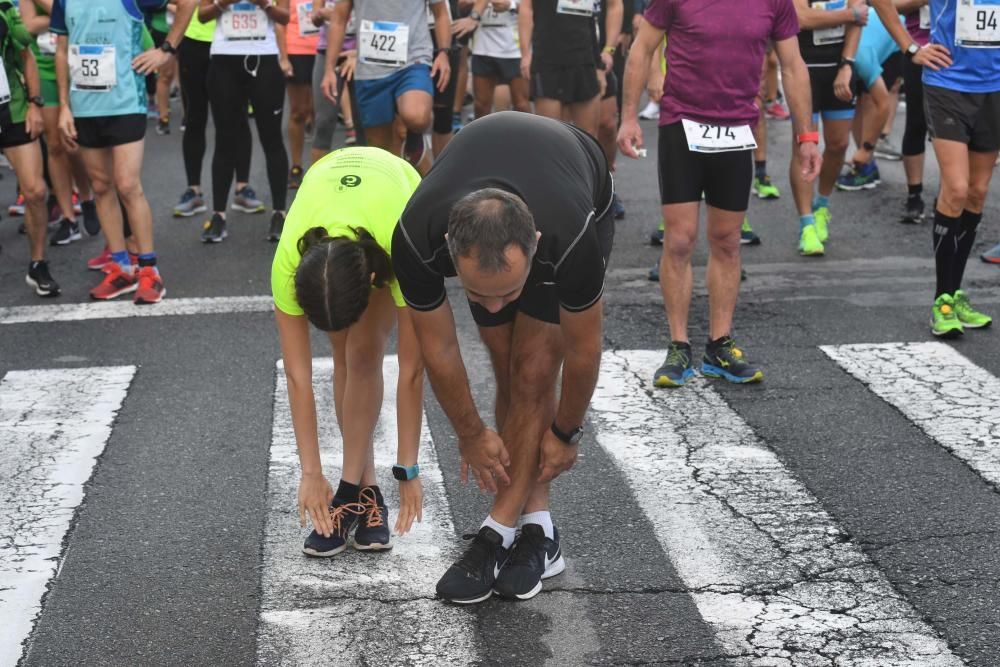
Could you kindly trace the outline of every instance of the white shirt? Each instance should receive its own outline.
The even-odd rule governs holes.
[[[279,52],[274,29],[274,24],[262,9],[253,3],[242,1],[226,7],[217,21],[210,51],[210,55],[237,55],[278,56]],[[250,35],[256,36],[263,35],[261,39],[249,39]],[[248,26],[256,26],[249,30]]]
[[[474,34],[471,45],[471,51],[473,55],[509,59],[520,58],[520,54],[516,12],[511,10],[499,13],[493,12],[492,5],[488,5]],[[512,2],[511,9],[516,9],[516,3]]]

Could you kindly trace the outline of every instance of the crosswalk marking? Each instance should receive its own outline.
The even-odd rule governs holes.
[[[365,664],[412,664],[416,665],[465,664],[478,653],[472,617],[466,611],[434,601],[434,584],[455,558],[456,538],[436,455],[424,417],[420,454],[421,477],[424,489],[423,524],[414,524],[413,532],[397,539],[394,551],[376,555],[349,550],[331,559],[311,559],[299,551],[306,533],[299,527],[296,506],[299,466],[283,371],[280,362],[277,370],[262,580],[263,596],[258,651],[259,664]],[[335,484],[341,460],[342,440],[333,415],[332,359],[315,359],[312,365],[324,472]],[[375,434],[375,464],[381,476],[396,462],[396,417],[395,402],[398,359],[387,356],[384,364],[385,396],[379,425]],[[378,480],[390,508],[390,527],[398,510],[398,485],[384,475]]]
[[[954,455],[964,461],[995,487],[1000,487],[1000,379],[974,364],[950,346],[939,342],[900,343],[823,346],[822,350],[841,367],[865,384],[878,396],[895,407],[928,435]]]
[[[6,639],[0,640],[0,666],[16,665],[41,607],[43,595],[61,562],[62,546],[75,510],[83,500],[84,486],[108,440],[114,420],[136,370],[134,366],[48,370],[10,371],[0,382],[0,626]]]
[[[201,298],[169,298],[151,307],[136,306],[129,300],[59,304],[32,306],[17,306],[0,308],[0,324],[17,324],[59,322],[137,317],[148,317],[270,312],[273,308],[272,296],[240,296]]]
[[[702,379],[678,391],[653,391],[648,375],[662,362],[662,353],[649,351],[607,352],[592,406],[598,441],[624,472],[658,539],[685,582],[703,618],[714,628],[720,647],[739,664],[789,664],[794,650],[794,664],[828,664],[833,655],[841,665],[916,665],[940,667],[962,664],[834,521],[720,396]]]

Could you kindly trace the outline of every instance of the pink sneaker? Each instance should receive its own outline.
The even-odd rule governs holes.
[[[787,120],[790,118],[790,114],[785,108],[783,104],[780,101],[776,100],[765,106],[765,113],[769,118],[777,120]]]

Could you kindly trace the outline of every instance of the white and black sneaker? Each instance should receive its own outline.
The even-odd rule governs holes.
[[[554,529],[554,539],[547,538],[541,525],[528,523],[524,525],[511,550],[510,556],[494,585],[494,590],[499,596],[510,599],[523,600],[531,599],[542,590],[542,580],[558,575],[565,570],[565,563],[561,553],[558,531]]]
[[[267,240],[273,243],[279,242],[285,221],[285,215],[278,211],[274,211],[272,215],[267,236]]]
[[[31,262],[26,276],[26,283],[33,288],[38,296],[43,297],[54,297],[59,295],[60,291],[59,285],[52,277],[49,271],[47,261],[43,261]]]
[[[51,246],[58,246],[67,245],[82,238],[79,224],[66,218],[63,218],[58,221],[58,226],[55,232],[51,237],[49,242]]]
[[[472,604],[484,601],[492,595],[494,584],[506,561],[508,550],[503,547],[503,537],[489,526],[483,526],[476,535],[464,535],[462,539],[471,539],[472,543],[461,558],[452,565],[438,582],[436,588],[438,597],[457,604]]]

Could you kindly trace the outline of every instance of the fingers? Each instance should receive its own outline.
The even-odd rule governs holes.
[[[501,463],[496,463],[490,469],[491,473],[491,478],[500,483],[506,486],[510,486],[510,480],[505,468]]]
[[[504,468],[509,467],[511,462],[509,454],[505,446],[502,445],[498,454],[498,458],[500,463]]]
[[[300,527],[305,527],[306,523],[306,512],[304,503],[300,502],[298,504],[298,509],[300,521]]]
[[[469,464],[462,458],[460,466],[460,480],[463,485],[467,485],[468,481],[468,476]]]
[[[480,488],[485,491],[494,495],[497,491],[496,479],[490,468],[486,467],[481,470],[477,469],[475,471],[480,483]],[[509,478],[507,482],[509,485]]]

